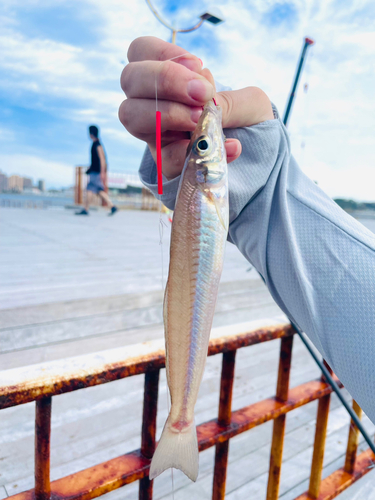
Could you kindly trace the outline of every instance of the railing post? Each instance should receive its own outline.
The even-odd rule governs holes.
[[[274,420],[269,472],[266,500],[277,500],[279,493],[281,470],[285,429],[286,415],[282,415]],[[283,402],[287,401],[288,397],[290,372],[293,341],[293,336],[281,339],[277,387],[276,392],[276,399]]]
[[[77,166],[76,168],[76,172],[75,193],[75,203],[79,205],[83,203],[83,195],[82,197],[83,191],[83,168],[85,167]]]
[[[230,424],[232,408],[232,397],[234,377],[236,351],[223,352],[223,356],[221,377],[220,398],[218,420],[219,425],[223,425],[226,426]],[[212,500],[223,500],[225,496],[226,479],[229,445],[229,440],[217,444],[215,450],[215,464],[213,482],[213,489]]]
[[[351,474],[353,473],[355,464],[358,445],[359,437],[359,431],[351,418],[350,424],[348,440],[344,470]],[[353,409],[357,415],[360,420],[362,416],[362,410],[355,400],[353,400]]]
[[[149,372],[145,372],[144,401],[143,409],[142,428],[141,453],[147,458],[151,459],[155,451],[156,435],[156,422],[158,398],[159,376],[160,370],[156,370]],[[139,481],[139,500],[152,500],[153,494],[153,482],[147,476]]]
[[[309,486],[309,490],[308,490],[310,497],[314,499],[318,498],[320,488],[323,465],[325,448],[326,434],[327,430],[331,395],[330,394],[319,399],[317,414],[313,454]],[[333,371],[325,360],[323,360],[323,364],[328,370],[331,375],[333,375]],[[324,373],[321,378],[326,381]]]
[[[319,399],[317,414],[316,429],[315,435],[313,456],[311,470],[309,488],[309,495],[314,499],[318,498],[321,480],[323,466],[325,446],[327,428],[328,422],[330,402],[330,394]]]
[[[44,397],[44,398],[36,401],[35,435],[35,500],[49,500],[51,495],[50,480],[50,444],[51,422],[51,409],[52,397]]]

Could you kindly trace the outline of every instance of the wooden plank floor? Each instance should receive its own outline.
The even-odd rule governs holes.
[[[159,243],[159,213],[123,211],[111,219],[100,211],[85,219],[75,217],[68,211],[4,209],[0,213],[2,231],[0,248],[0,369],[7,369],[160,338],[163,334],[161,313],[162,295],[161,249]],[[139,447],[143,390],[143,375],[55,397],[53,401],[51,476],[56,479]],[[259,325],[286,320],[256,273],[233,245],[228,244],[225,265],[214,322],[216,327],[241,323]],[[0,499],[32,487],[33,477],[34,403],[0,411]],[[231,440],[227,490],[227,499],[264,499],[266,487],[272,423],[267,423]],[[306,490],[311,460],[316,410],[316,402],[288,414],[280,499],[291,500]],[[234,410],[275,394],[279,341],[239,350],[237,359],[233,403]],[[334,397],[329,422],[324,476],[342,466],[349,419]],[[200,474],[197,482],[193,484],[178,471],[174,472],[175,500],[211,498],[213,463],[213,448],[200,454]],[[210,419],[217,410],[221,356],[209,357],[196,408],[197,424]],[[318,370],[297,338],[293,356],[291,387],[320,375]],[[340,500],[375,498],[375,479],[372,471],[349,491],[339,496]],[[167,414],[166,373],[162,371],[158,415],[158,437],[161,432]],[[172,499],[170,473],[166,472],[155,481],[155,499]],[[137,483],[106,495],[108,500],[137,498]],[[169,229],[165,227],[162,250],[165,277],[168,259]],[[373,434],[374,426],[365,418],[365,426]]]

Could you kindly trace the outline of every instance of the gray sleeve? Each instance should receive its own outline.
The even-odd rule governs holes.
[[[240,139],[244,151],[239,159],[229,165],[230,217],[229,238],[260,273],[277,304],[309,337],[353,396],[371,419],[375,422],[375,399],[373,395],[375,378],[375,235],[337,206],[316,184],[303,174],[291,154],[287,131],[279,118],[247,128],[224,131],[226,136]],[[140,171],[142,180],[155,192],[156,172],[151,156],[146,152]],[[173,209],[179,178],[167,183],[162,201]]]

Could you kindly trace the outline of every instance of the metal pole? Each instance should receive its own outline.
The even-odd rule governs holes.
[[[192,27],[185,29],[176,29],[164,20],[161,16],[152,5],[151,0],[145,0],[148,5],[150,9],[158,20],[166,27],[172,31],[172,37],[171,42],[172,44],[176,44],[176,37],[177,33],[186,33],[191,32],[197,29],[203,24],[204,20],[202,17],[197,24]]]
[[[365,429],[362,423],[359,419],[357,415],[352,408],[347,402],[344,398],[338,386],[328,370],[317,356],[311,347],[304,334],[292,323],[293,326],[302,341],[321,370],[323,372],[324,376],[351,417],[354,423],[357,427],[366,441],[373,453],[375,454],[375,445]]]
[[[82,196],[82,167],[78,167],[78,189],[78,203],[79,205],[83,203]]]
[[[302,51],[299,62],[295,78],[291,92],[285,112],[283,120],[284,125],[287,126],[289,117],[294,99],[299,80],[303,65],[307,49],[310,45],[315,44],[313,40],[307,37],[306,37],[304,41],[304,45]]]
[[[51,427],[51,411],[52,397],[44,397],[44,398],[36,401],[35,435],[35,491],[34,495],[36,500],[49,500],[51,496],[50,475],[50,449]]]

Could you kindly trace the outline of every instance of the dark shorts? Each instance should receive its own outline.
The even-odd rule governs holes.
[[[102,181],[100,177],[100,173],[93,173],[89,174],[89,181],[87,185],[87,190],[97,194],[101,191],[104,191],[104,187]]]

